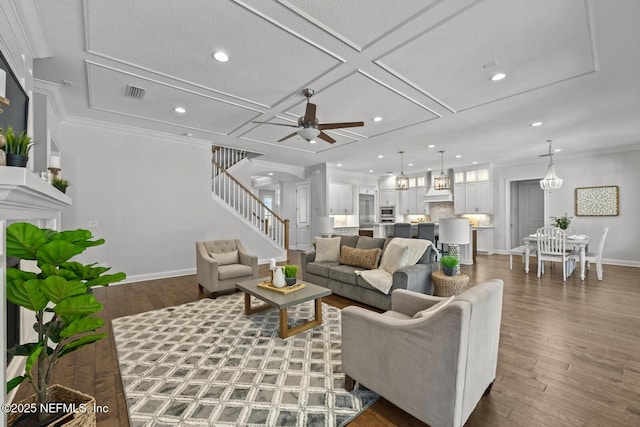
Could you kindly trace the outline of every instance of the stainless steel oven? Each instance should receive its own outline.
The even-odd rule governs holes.
[[[381,206],[380,209],[380,222],[383,223],[391,223],[395,222],[395,206]]]

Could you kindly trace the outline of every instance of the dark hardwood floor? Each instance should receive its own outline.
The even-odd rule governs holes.
[[[492,278],[502,278],[505,283],[499,359],[495,384],[490,395],[482,398],[468,421],[468,426],[640,426],[640,269],[605,265],[603,282],[597,280],[594,266],[583,283],[576,272],[563,284],[561,269],[547,267],[545,276],[537,279],[534,266],[530,274],[525,274],[519,258],[514,258],[514,271],[508,270],[508,257],[500,255],[485,256],[479,255],[475,266],[462,266],[462,271],[471,277],[470,286]],[[107,405],[109,412],[98,416],[98,426],[129,426],[113,338],[110,337],[76,352],[61,361],[57,369],[55,381],[95,396],[98,405]],[[195,276],[186,276],[113,286],[96,290],[95,294],[105,306],[102,316],[108,319],[105,329],[111,331],[110,319],[192,301],[204,297],[198,291]],[[425,426],[421,423],[382,398],[352,422],[350,426]],[[352,301],[332,295],[323,301],[338,307],[350,305]],[[32,392],[24,384],[17,393],[16,402]],[[292,251],[291,263],[298,262],[298,253]],[[266,266],[261,266],[261,273],[266,276]]]

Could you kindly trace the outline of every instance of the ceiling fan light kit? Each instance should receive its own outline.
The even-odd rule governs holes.
[[[555,171],[555,167],[553,161],[553,154],[551,140],[548,140],[549,144],[549,153],[541,156],[542,157],[548,156],[550,158],[550,162],[548,166],[546,176],[539,182],[541,189],[550,191],[560,189],[564,180],[558,177]]]
[[[304,116],[300,117],[297,125],[293,125],[267,122],[253,122],[256,123],[267,124],[291,127],[298,128],[298,130],[278,140],[279,143],[296,135],[298,135],[310,143],[315,143],[317,138],[321,139],[331,144],[337,141],[323,131],[329,129],[335,129],[364,126],[364,122],[323,123],[320,123],[316,115],[316,105],[310,102],[310,97],[314,95],[315,91],[309,88],[302,89],[302,94],[307,98],[307,102]]]
[[[396,178],[396,182],[395,189],[401,191],[408,190],[409,188],[409,179],[403,172],[403,155],[404,151],[400,151],[401,157],[401,171],[400,175]]]
[[[437,190],[446,190],[450,189],[451,185],[450,177],[444,172],[443,159],[443,155],[445,151],[441,150],[440,152],[441,156],[441,172],[438,177],[434,178],[434,188]]]

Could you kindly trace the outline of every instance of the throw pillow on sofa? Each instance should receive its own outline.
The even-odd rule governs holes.
[[[316,237],[316,256],[315,261],[318,262],[328,261],[331,262],[338,262],[340,258],[340,245],[341,237],[336,237],[328,238]]]
[[[369,270],[377,268],[382,251],[380,248],[362,249],[353,248],[345,245],[341,247],[340,262],[342,264],[369,269]]]

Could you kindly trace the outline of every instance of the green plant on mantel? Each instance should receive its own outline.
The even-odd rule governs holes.
[[[17,135],[14,132],[10,125],[4,133],[6,143],[4,147],[4,151],[8,154],[19,155],[24,156],[28,156],[30,150],[33,146],[32,141],[30,136],[28,136],[26,130]]]
[[[570,224],[571,220],[574,217],[568,217],[566,212],[565,215],[560,217],[554,217],[556,216],[549,217],[553,220],[553,224],[557,227],[563,230],[566,230]]]
[[[66,194],[66,190],[70,184],[68,180],[60,178],[54,177],[52,181],[52,185],[60,191]]]
[[[6,256],[27,260],[35,260],[40,271],[36,273],[15,268],[7,268],[6,293],[9,301],[35,313],[36,321],[33,327],[37,334],[37,341],[17,345],[7,351],[17,356],[27,357],[24,374],[7,381],[7,393],[26,380],[32,384],[37,396],[37,407],[39,411],[47,402],[47,390],[54,369],[59,359],[81,348],[105,337],[107,333],[95,333],[105,323],[103,319],[91,316],[102,310],[103,306],[93,295],[92,286],[105,286],[126,279],[125,273],[105,274],[111,268],[102,266],[69,261],[75,256],[80,254],[90,247],[104,244],[104,239],[94,240],[90,231],[81,229],[59,232],[49,229],[43,229],[28,223],[13,223],[6,228]],[[43,420],[49,414],[38,412],[38,419]]]

